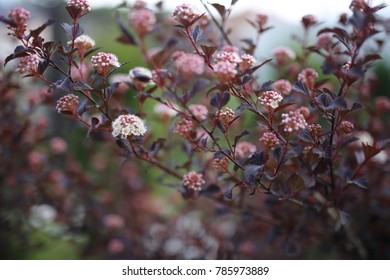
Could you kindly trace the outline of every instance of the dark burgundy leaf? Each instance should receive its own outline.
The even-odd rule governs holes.
[[[166,141],[166,139],[164,138],[160,138],[158,139],[152,143],[152,144],[149,150],[152,154],[153,156],[157,156],[155,155],[163,148],[164,144]]]
[[[307,96],[311,96],[311,92],[310,91],[303,82],[299,81],[295,82],[292,86],[292,90],[296,92],[301,93]]]
[[[326,109],[331,105],[332,101],[332,99],[330,95],[326,93],[321,93],[319,96],[315,97],[316,100],[320,106]]]
[[[119,13],[115,14],[115,18],[118,24],[122,34],[121,35],[118,39],[117,37],[117,41],[122,43],[124,44],[137,45],[137,43],[133,36],[132,36],[130,32],[120,18]]]
[[[228,103],[230,99],[230,94],[227,92],[221,93],[219,92],[215,94],[210,101],[210,105],[219,109],[220,109]]]
[[[201,190],[199,193],[200,195],[204,195],[207,196],[215,194],[220,193],[221,190],[220,187],[214,184],[210,184],[210,185],[206,187],[207,188]]]
[[[258,176],[263,169],[264,165],[255,165],[251,164],[246,166],[243,172],[243,178],[244,182],[249,183],[256,183],[257,179]]]
[[[121,83],[120,82],[116,82],[114,83],[113,83],[108,87],[106,89],[107,98],[111,98],[114,93]]]
[[[272,154],[274,158],[278,165],[280,163],[281,155],[281,149],[282,148],[278,147],[274,149]]]
[[[262,84],[261,89],[261,91],[267,91],[272,89],[271,86],[274,82],[275,81],[270,80]]]
[[[20,45],[16,47],[13,54],[9,55],[5,60],[4,65],[5,65],[10,61],[16,58],[24,57],[36,52],[33,49],[24,47],[25,46]]]
[[[298,175],[296,173],[292,173],[288,179],[287,178],[286,184],[291,190],[295,192],[305,188],[305,183],[303,179]]]
[[[271,59],[267,59],[269,60],[266,60],[259,65],[256,66],[250,69],[249,68],[247,72],[250,74],[252,74],[260,68],[269,62],[273,60]]]
[[[270,156],[262,151],[259,152],[257,152],[253,153],[250,159],[250,164],[253,165],[262,166],[268,161],[269,157]]]
[[[45,70],[46,70],[49,65],[50,61],[49,63],[49,60],[43,60],[45,61],[40,61],[38,65],[38,73],[43,74]]]
[[[211,4],[218,12],[222,18],[225,16],[226,10],[225,6],[222,5],[217,3],[212,3],[214,4]]]
[[[0,21],[4,23],[13,27],[17,27],[17,23],[10,19],[3,17],[5,16],[0,16]]]
[[[46,29],[46,28],[56,22],[55,21],[55,20],[50,19],[47,21],[42,25],[36,29],[30,31],[30,33],[27,37],[27,39],[32,38],[30,37],[37,38],[40,34],[40,33]]]
[[[191,34],[192,37],[195,43],[198,44],[202,39],[204,35],[203,31],[200,29],[199,25],[196,25]]]
[[[341,144],[340,143],[340,148],[342,148],[358,140],[359,140],[359,138],[352,136],[350,137],[349,137],[343,140]]]
[[[225,191],[224,195],[225,199],[230,200],[234,199],[233,198],[233,188],[235,187],[231,188],[226,191]]]
[[[131,146],[128,139],[124,139],[117,137],[116,142],[117,145],[125,151],[129,153],[133,153],[132,152]]]
[[[347,103],[343,96],[339,96],[335,98],[327,108],[328,109],[346,109],[347,107]]]
[[[214,46],[200,45],[202,46],[200,46],[203,51],[204,55],[208,58],[210,58],[215,52],[218,48]]]
[[[367,160],[378,154],[381,150],[382,149],[378,149],[375,145],[373,146],[369,145],[365,143],[362,143],[364,155],[366,160]]]
[[[235,147],[238,141],[243,137],[250,134],[249,131],[245,130],[240,134],[238,135],[234,138],[234,142],[233,147]]]
[[[88,91],[93,90],[93,88],[87,84],[82,82],[75,82],[74,84],[73,82],[72,89],[76,91],[81,91],[85,90]]]
[[[213,158],[216,159],[222,159],[226,157],[225,153],[221,151],[219,151],[215,153],[214,154]]]
[[[275,113],[285,108],[294,104],[296,103],[286,103],[284,104],[283,104],[279,106],[275,109],[274,108],[274,113]]]
[[[90,100],[86,99],[82,101],[79,105],[77,109],[77,114],[80,116],[82,116],[84,112],[86,112],[90,107],[88,105],[89,101]]]
[[[308,129],[305,129],[300,133],[299,138],[300,139],[305,142],[307,142],[313,144],[315,143],[315,141],[312,136],[310,132],[309,133]]]
[[[87,134],[87,138],[89,138],[94,131],[96,127],[99,123],[99,119],[95,117],[92,117],[91,120],[91,125],[88,130]]]
[[[202,148],[203,146],[204,148],[207,147],[207,143],[208,137],[204,137],[206,138],[202,138],[200,142]]]

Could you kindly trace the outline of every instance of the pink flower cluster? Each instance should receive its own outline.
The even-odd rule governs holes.
[[[151,10],[144,8],[140,8],[142,9],[136,9],[129,13],[128,19],[129,19],[130,24],[134,29],[141,37],[153,30],[153,28],[156,22],[156,18],[154,14]]]
[[[172,59],[174,60],[174,64],[177,70],[188,78],[190,78],[194,75],[199,75],[203,74],[205,66],[204,59],[199,56],[195,54],[186,53],[184,52],[178,51],[172,54]]]
[[[295,59],[296,55],[295,54],[290,48],[286,47],[277,47],[273,52],[273,54],[276,59],[278,65],[284,65],[287,61]]]
[[[192,171],[183,176],[182,181],[183,185],[188,189],[195,191],[199,191],[201,190],[201,186],[205,184],[205,180],[203,179],[203,175],[199,173]]]
[[[201,104],[193,104],[189,106],[189,109],[193,116],[199,121],[206,119],[208,114],[208,110],[207,107]]]
[[[174,128],[173,133],[177,134],[185,138],[189,138],[191,133],[193,124],[192,120],[184,118],[183,119],[176,123]]]
[[[40,61],[38,56],[34,54],[21,58],[17,66],[16,71],[17,73],[22,74],[28,74],[33,75],[37,73],[37,71],[38,65]]]
[[[228,127],[231,122],[232,122],[235,117],[235,114],[233,110],[227,107],[226,106],[225,110],[219,110],[215,115],[218,120],[226,127]]]
[[[279,140],[275,134],[271,132],[265,132],[259,140],[262,142],[265,150],[270,150],[274,149],[278,144],[279,146]]]
[[[354,130],[354,126],[351,122],[347,121],[342,121],[339,126],[338,129],[338,131],[344,134],[348,134],[350,133]]]
[[[78,96],[77,96],[73,94],[69,94],[62,97],[57,101],[56,108],[57,112],[60,113],[73,114],[73,116],[76,112],[79,101],[78,100]]]
[[[238,73],[237,69],[237,65],[240,64],[240,69],[244,72],[249,68],[255,63],[255,59],[250,54],[244,54],[241,58],[238,54],[238,50],[234,47],[229,46],[225,46],[222,51],[217,54],[215,58],[215,63],[212,65],[213,69],[221,83],[225,83],[230,81],[234,79]]]
[[[111,67],[119,67],[120,65],[118,61],[118,59],[114,54],[108,53],[100,52],[96,55],[91,57],[91,61],[92,65],[97,71],[101,76],[105,76],[109,71]]]
[[[227,171],[228,169],[229,161],[230,161],[228,157],[225,157],[221,158],[217,158],[213,159],[213,161],[212,166],[217,169],[223,171]]]
[[[280,93],[273,91],[265,91],[258,99],[261,105],[262,105],[269,111],[271,111],[279,106],[279,101],[280,103],[283,99],[283,97]]]
[[[284,127],[284,131],[288,133],[290,133],[294,131],[299,131],[297,130],[304,129],[307,125],[307,123],[302,113],[297,110],[293,111],[288,112],[290,113],[285,113],[281,115],[282,119],[281,123]]]
[[[286,96],[287,95],[291,92],[292,88],[292,86],[290,82],[286,80],[282,79],[280,79],[276,81],[272,84],[272,89],[277,92],[281,93],[281,94]]]
[[[305,68],[307,69],[303,69],[298,75],[298,81],[300,81],[304,83],[307,87],[312,88],[314,85],[315,80],[317,79],[319,75],[318,74],[314,69],[310,68]]]
[[[251,143],[244,141],[238,143],[235,148],[235,153],[237,157],[241,159],[246,157],[253,153],[257,150],[255,145]]]
[[[191,5],[187,4],[182,4],[178,6],[177,6],[174,11],[172,15],[172,16],[175,20],[179,22],[186,27],[190,24],[192,20],[193,20],[200,15],[196,13],[195,13],[193,8]]]
[[[244,72],[248,69],[252,67],[256,62],[255,58],[252,55],[248,54],[243,54],[241,57],[242,62],[241,62],[239,66],[241,71]]]
[[[125,224],[124,219],[120,216],[116,214],[109,214],[103,217],[103,225],[104,223],[105,227],[111,230],[114,230],[123,228]]]
[[[12,20],[18,25],[25,25],[26,21],[30,18],[30,12],[20,7],[15,7],[9,11],[8,17]]]

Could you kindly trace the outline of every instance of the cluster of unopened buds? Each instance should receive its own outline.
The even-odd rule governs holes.
[[[188,4],[182,4],[178,6],[177,6],[174,11],[172,15],[172,16],[177,22],[181,23],[184,27],[188,27],[192,22],[193,20],[199,16],[199,14],[195,12],[192,6]]]
[[[218,120],[226,127],[228,127],[235,117],[235,114],[233,110],[227,107],[226,106],[225,110],[218,110],[218,111],[215,115],[217,119]]]
[[[183,119],[176,123],[174,128],[173,133],[177,134],[185,138],[189,138],[192,131],[193,124],[192,120],[185,118],[183,118]]]
[[[16,68],[16,72],[20,74],[24,74],[33,75],[37,73],[38,67],[40,61],[38,56],[36,54],[32,54],[25,57],[21,58]]]
[[[115,119],[115,120],[112,124],[112,135],[115,137],[119,136],[123,139],[125,139],[129,136],[133,135],[137,136],[141,136],[145,134],[147,130],[145,124],[142,119],[135,115],[129,114],[125,115],[121,115]]]
[[[281,115],[282,119],[281,123],[284,127],[284,131],[288,133],[292,133],[293,131],[297,131],[303,129],[307,126],[307,123],[302,113],[297,110],[293,111],[291,111],[287,113],[285,113]]]
[[[195,191],[200,191],[203,184],[204,185],[205,184],[205,180],[203,179],[203,175],[199,173],[192,171],[189,172],[183,176],[182,181],[183,184],[187,189]]]
[[[78,18],[86,14],[91,11],[91,8],[89,2],[86,0],[71,0],[67,3],[67,8],[69,13],[70,12],[71,17],[75,19],[76,18]],[[70,9],[75,9],[75,11],[70,11]]]
[[[21,7],[17,7],[12,9],[11,9],[8,15],[9,19],[11,19],[15,24],[15,26],[10,26],[9,24],[8,28],[13,30],[15,32],[14,35],[19,38],[21,38],[26,30],[27,28],[27,21],[30,17],[30,12]]]
[[[259,140],[263,143],[264,149],[267,150],[265,151],[272,150],[277,146],[279,145],[279,140],[275,134],[271,132],[265,132]]]
[[[351,122],[347,121],[342,121],[339,126],[337,131],[342,134],[349,134],[354,130],[354,126]]]
[[[315,81],[318,77],[319,76],[317,72],[314,69],[310,68],[305,68],[307,69],[303,69],[298,75],[298,81],[302,82],[303,83],[309,88],[313,88]]]
[[[79,101],[77,96],[73,94],[69,94],[62,97],[58,100],[56,105],[56,109],[58,113],[72,114],[72,115],[76,114],[77,109]]]
[[[319,124],[312,124],[308,125],[307,129],[308,131],[313,137],[315,139],[319,138],[321,131],[321,125]]]
[[[228,166],[230,161],[228,157],[225,156],[221,158],[220,157],[214,158],[213,161],[212,166],[218,170],[227,172],[226,171],[228,170]]]
[[[111,67],[118,67],[121,65],[118,61],[118,59],[114,54],[110,53],[99,52],[96,56],[92,56],[91,60],[92,66],[96,69],[97,73],[103,76],[107,75]]]

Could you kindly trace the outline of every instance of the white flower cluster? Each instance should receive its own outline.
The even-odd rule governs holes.
[[[137,116],[130,114],[126,114],[128,115],[120,115],[112,124],[112,130],[113,128],[112,135],[115,137],[119,136],[123,139],[125,139],[129,136],[131,135],[140,136],[144,135],[146,132],[146,127],[142,119],[141,119]]]
[[[76,48],[81,49],[87,50],[92,48],[95,46],[95,42],[92,38],[87,35],[81,35],[75,39],[74,44]],[[68,46],[72,45],[71,44],[71,41],[68,41]]]

